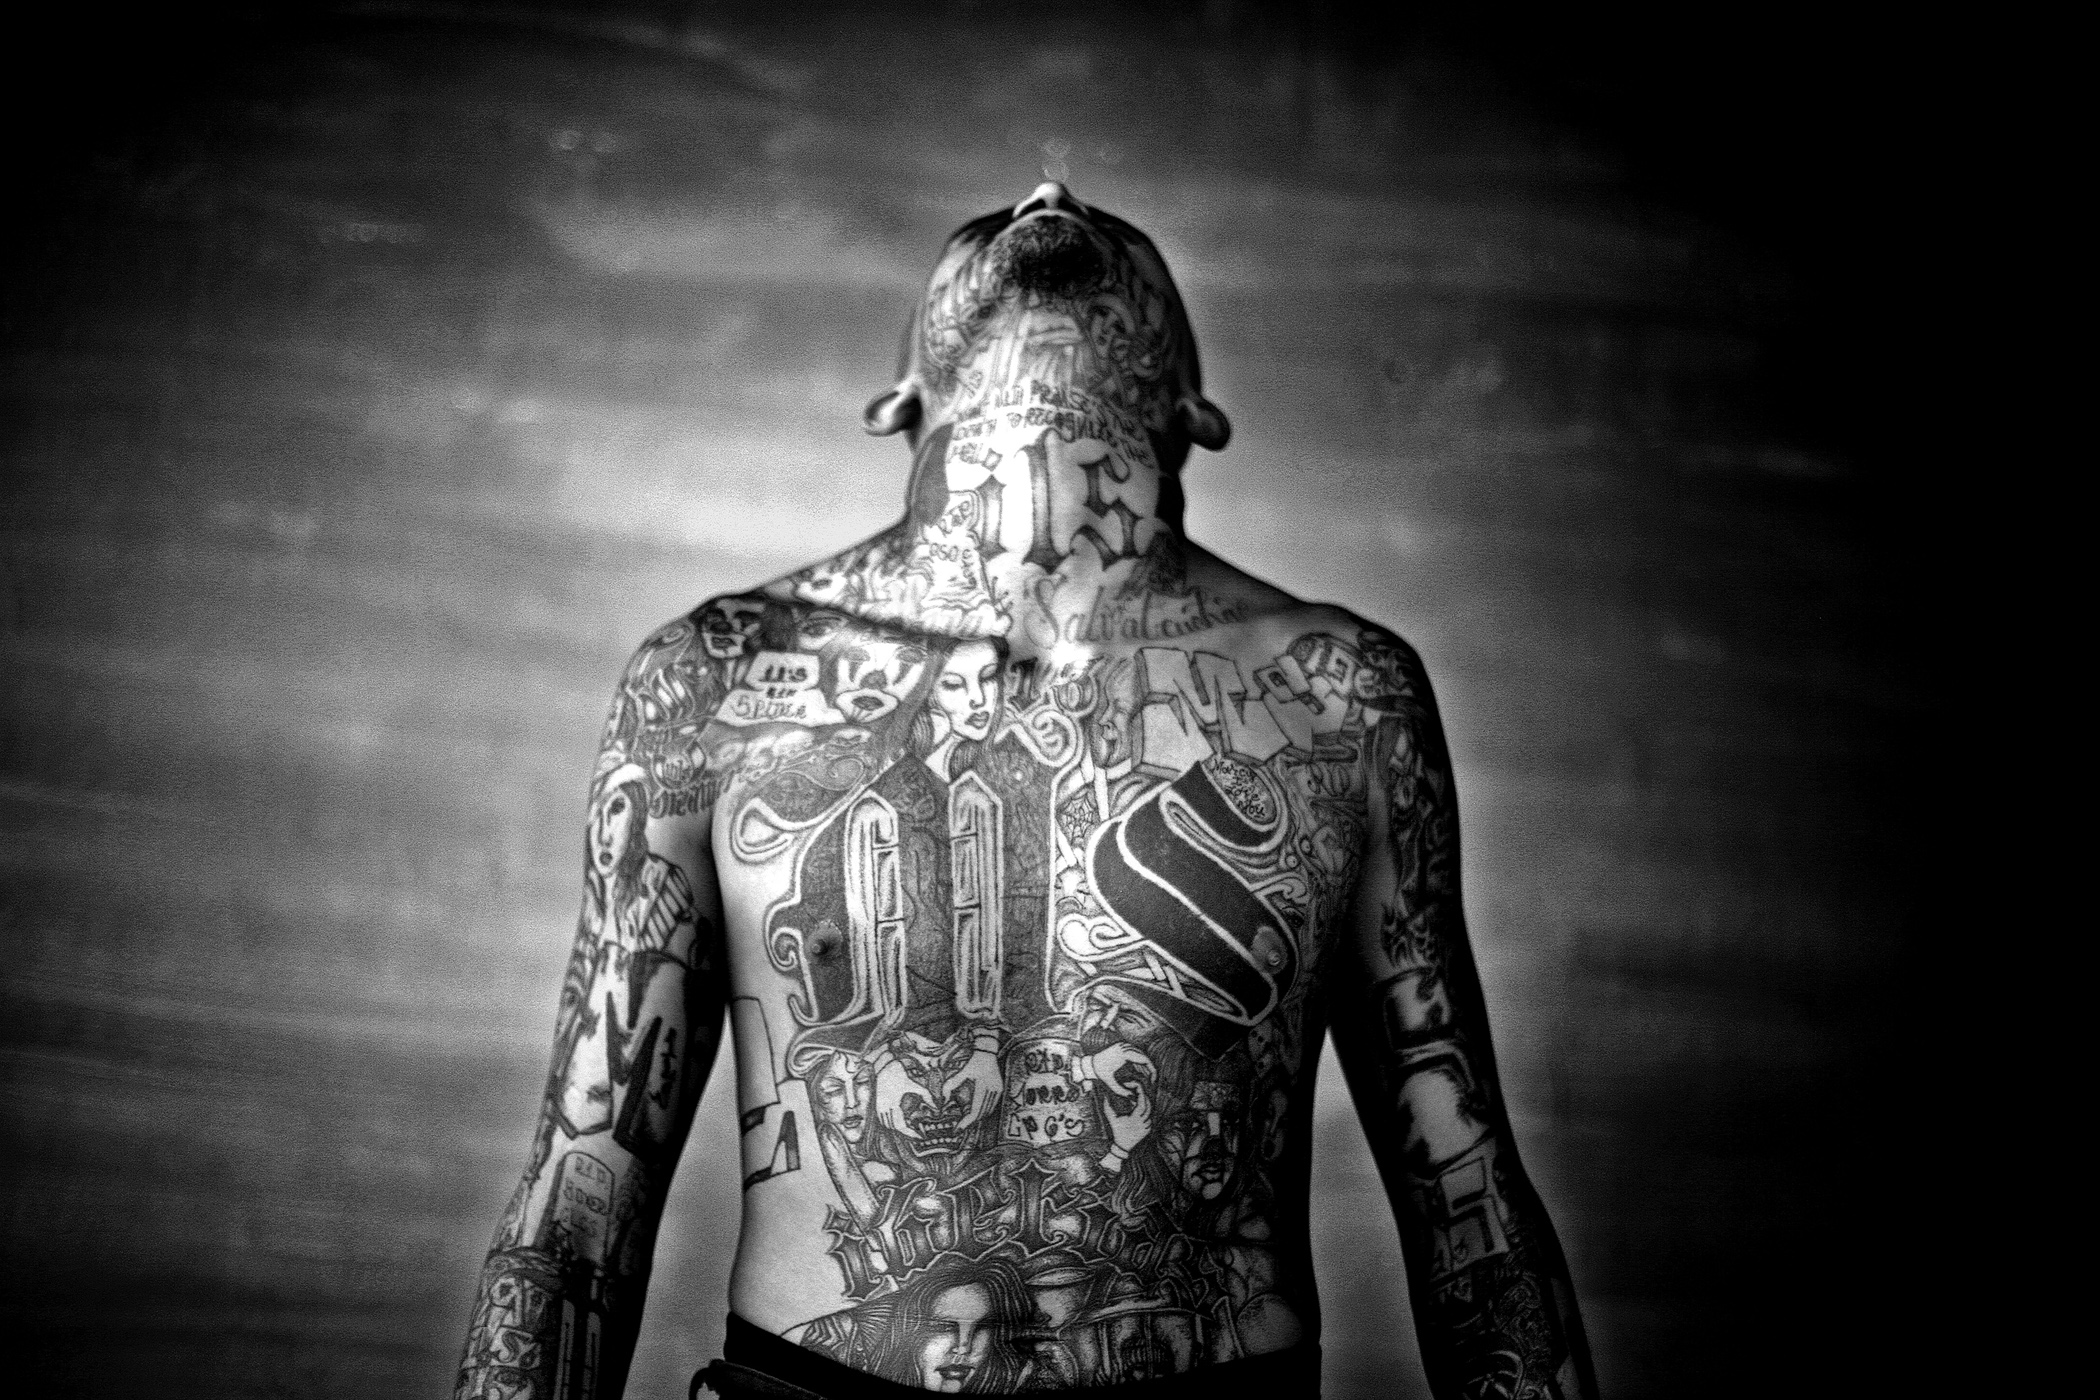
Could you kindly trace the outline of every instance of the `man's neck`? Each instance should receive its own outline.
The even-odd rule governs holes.
[[[1060,313],[1020,308],[931,402],[919,434],[905,527],[931,628],[965,635],[1000,636],[1017,652],[1033,652],[1088,631],[1083,619],[1099,612],[1105,598],[1126,598],[1182,576],[1186,567],[1178,483],[1161,466],[1142,409],[1104,368],[1085,332]]]

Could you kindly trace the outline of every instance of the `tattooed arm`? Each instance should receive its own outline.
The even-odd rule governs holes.
[[[455,1392],[457,1399],[552,1400],[620,1395],[638,1332],[656,1231],[672,1172],[720,1039],[727,970],[718,941],[719,908],[709,844],[711,785],[694,740],[712,702],[710,673],[687,621],[666,627],[647,642],[622,679],[591,788],[582,913],[561,990],[552,1066],[527,1168],[484,1265]]]
[[[1338,969],[1330,980],[1336,1046],[1399,1223],[1426,1371],[1437,1397],[1594,1397],[1595,1384],[1569,1274],[1552,1226],[1519,1161],[1497,1082],[1484,1001],[1465,931],[1459,888],[1458,822],[1453,777],[1429,683],[1416,655],[1399,640],[1372,633],[1364,639],[1381,678],[1364,700],[1371,727],[1371,852]]]

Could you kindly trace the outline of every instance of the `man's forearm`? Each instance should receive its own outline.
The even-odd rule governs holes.
[[[553,1061],[530,1159],[484,1265],[455,1390],[456,1400],[612,1400],[620,1394],[637,1339],[658,1224],[671,1173],[719,1040],[721,1004],[708,977],[692,972],[688,938],[674,936],[692,923],[682,895],[668,924],[674,934],[653,951],[636,952],[599,937],[588,919],[565,979]]]
[[[638,1334],[669,1163],[644,1159],[624,1146],[610,1126],[572,1136],[563,1098],[596,1104],[599,1094],[575,1094],[574,1051],[557,1057],[528,1168],[507,1208],[483,1267],[455,1389],[455,1400],[567,1400],[620,1395]],[[563,1043],[576,1043],[579,1026],[565,1016]]]
[[[1588,1400],[1596,1395],[1595,1382],[1569,1272],[1550,1221],[1521,1169],[1508,1166],[1492,1137],[1481,1155],[1430,1181],[1411,1181],[1417,1197],[1416,1219],[1427,1218],[1430,1248],[1409,1252],[1428,1261],[1414,1279],[1415,1311],[1425,1369],[1438,1400],[1480,1396],[1533,1396]]]
[[[1426,1371],[1438,1397],[1536,1395],[1571,1400],[1595,1396],[1595,1387],[1570,1275],[1549,1218],[1516,1158],[1505,1118],[1496,1108],[1491,1070],[1467,1044],[1442,966],[1413,958],[1397,940],[1388,945],[1403,972],[1378,988],[1383,1034],[1378,1056],[1403,1141],[1389,1145],[1385,1161],[1402,1163],[1394,1193],[1414,1271],[1415,1309]]]
[[[647,1273],[624,1279],[564,1257],[559,1251],[529,1246],[505,1247],[499,1243],[485,1262],[455,1390],[455,1400],[535,1400],[620,1394],[638,1336]]]

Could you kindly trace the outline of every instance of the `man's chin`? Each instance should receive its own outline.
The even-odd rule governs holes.
[[[992,248],[993,267],[999,281],[1017,290],[1053,296],[1081,295],[1098,286],[1106,269],[1101,250],[1091,236],[1075,219],[1061,215],[1038,215],[1022,221],[1001,234]]]

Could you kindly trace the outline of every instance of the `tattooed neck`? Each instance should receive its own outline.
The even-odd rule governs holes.
[[[894,531],[794,579],[798,598],[939,634],[1000,639],[1024,655],[1064,642],[1157,641],[1206,624],[1173,601],[1159,624],[1143,615],[1145,599],[1190,600],[1177,471],[1192,441],[1222,447],[1228,428],[1198,391],[1193,338],[1157,252],[1135,230],[1047,184],[1020,205],[965,226],[944,254],[907,340],[903,379],[869,407],[871,432],[913,431],[914,457],[904,519]]]
[[[1063,635],[1066,621],[1097,606],[1097,591],[1133,592],[1185,572],[1178,483],[1161,466],[1140,414],[1132,410],[1071,315],[1051,307],[1018,310],[959,377],[954,395],[933,405],[916,454],[905,528],[949,562],[977,566],[987,611],[979,621],[987,633],[1005,635],[1016,645]]]

